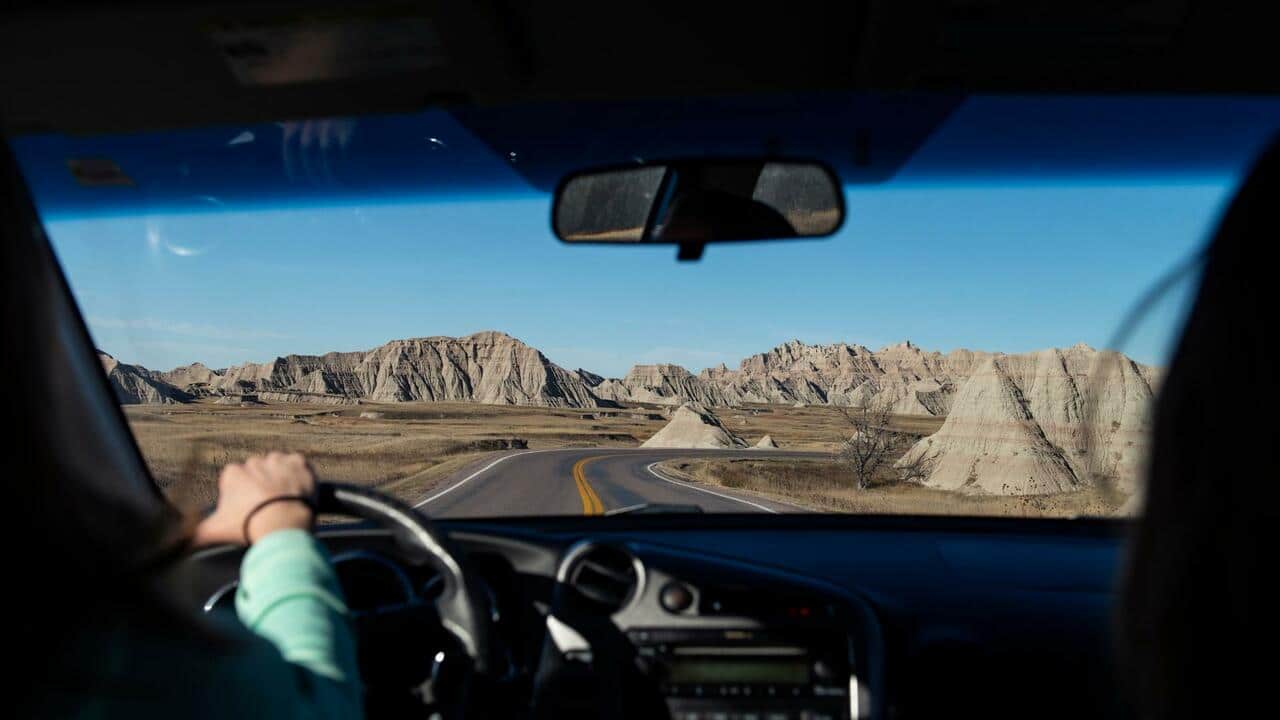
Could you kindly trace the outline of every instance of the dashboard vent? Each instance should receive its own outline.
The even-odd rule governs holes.
[[[601,545],[589,547],[572,559],[564,581],[593,606],[611,613],[625,606],[632,597],[639,584],[636,559],[622,548]]]

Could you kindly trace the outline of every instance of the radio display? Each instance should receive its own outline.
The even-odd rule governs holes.
[[[667,680],[675,684],[757,683],[764,684],[807,684],[810,680],[808,662],[803,658],[675,657],[667,661]]]

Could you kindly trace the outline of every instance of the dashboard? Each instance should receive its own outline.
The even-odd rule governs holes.
[[[1128,715],[1114,680],[1108,621],[1124,528],[1115,524],[958,521],[915,523],[879,519],[786,521],[763,527],[749,518],[550,519],[496,523],[451,521],[438,524],[483,580],[503,654],[500,694],[512,702],[493,714],[533,717],[671,717],[679,720],[877,718],[980,712],[987,716],[1087,714],[1112,718]],[[411,715],[449,686],[449,657],[460,655],[426,610],[442,585],[434,569],[400,559],[394,539],[383,530],[356,525],[321,528],[354,616],[371,717]],[[184,565],[190,601],[210,612],[228,612],[242,549],[220,548],[198,552]]]

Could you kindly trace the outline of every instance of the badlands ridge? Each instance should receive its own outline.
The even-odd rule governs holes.
[[[889,407],[893,413],[946,417],[939,431],[920,440],[907,454],[935,457],[926,483],[937,488],[1000,494],[1031,494],[1061,492],[1107,479],[1129,492],[1145,447],[1150,404],[1158,371],[1121,355],[1078,345],[1019,354],[958,350],[943,354],[903,343],[876,350],[853,344],[809,345],[796,340],[746,358],[734,369],[722,365],[694,374],[679,365],[636,365],[623,378],[606,378],[587,371],[562,369],[536,349],[504,333],[488,331],[457,338],[439,336],[393,341],[368,351],[283,356],[266,363],[212,369],[198,363],[162,372],[120,362],[105,353],[99,354],[113,389],[121,403],[183,403],[205,398],[231,403],[263,401],[349,404],[361,402],[468,401],[491,404],[581,408],[609,407],[634,403],[676,406],[671,423],[645,444],[656,447],[743,447],[746,443],[724,429],[710,409],[748,404],[857,406],[866,403]]]

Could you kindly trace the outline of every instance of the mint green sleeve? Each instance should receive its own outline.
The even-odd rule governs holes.
[[[303,695],[296,706],[298,717],[358,718],[362,716],[362,693],[358,672],[355,644],[348,611],[332,565],[322,544],[305,530],[281,530],[269,534],[254,544],[243,557],[235,605],[237,613],[244,626],[273,645],[288,663],[301,671],[298,687]]]

